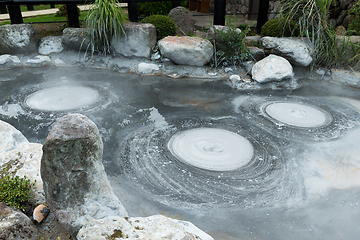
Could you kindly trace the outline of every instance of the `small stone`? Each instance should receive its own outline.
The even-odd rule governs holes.
[[[233,70],[233,69],[228,67],[227,66],[224,70],[226,73],[234,71]]]
[[[46,56],[39,55],[32,58],[28,59],[26,63],[27,64],[30,66],[35,66],[35,67],[48,65],[51,64],[51,60],[50,57]]]
[[[241,77],[238,75],[231,75],[229,78],[230,81],[233,82],[241,81]]]
[[[149,74],[160,70],[159,66],[155,64],[147,63],[140,63],[138,66],[138,72],[142,74]]]
[[[33,219],[38,223],[39,223],[45,219],[48,215],[50,211],[50,209],[44,205],[42,204],[40,205],[38,205],[34,210],[33,215]]]

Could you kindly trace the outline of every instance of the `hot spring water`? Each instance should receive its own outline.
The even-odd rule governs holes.
[[[144,77],[101,70],[47,67],[30,69],[24,68],[1,72],[0,83],[0,118],[20,130],[30,141],[43,143],[51,127],[65,114],[77,112],[87,116],[97,124],[104,141],[104,165],[116,194],[132,216],[146,216],[158,213],[190,221],[217,239],[357,239],[360,233],[358,226],[360,218],[360,97],[358,89],[318,81],[300,80],[298,89],[288,90],[232,90],[224,82],[184,79],[175,80],[164,77]]]

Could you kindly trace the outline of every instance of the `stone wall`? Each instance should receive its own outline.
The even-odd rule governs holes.
[[[226,0],[226,14],[237,14],[241,13],[245,14],[249,12],[249,8],[250,2],[251,1],[253,0]],[[215,0],[210,0],[210,7],[212,13],[214,10],[214,6]]]

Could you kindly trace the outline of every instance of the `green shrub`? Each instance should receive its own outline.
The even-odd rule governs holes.
[[[5,203],[10,206],[18,208],[24,211],[25,210],[25,206],[27,202],[30,198],[31,188],[36,183],[30,183],[30,180],[25,177],[23,178],[17,177],[19,176],[13,177],[7,176],[5,177],[0,179],[0,201],[6,202]]]
[[[167,36],[174,36],[176,33],[176,26],[172,19],[166,16],[162,15],[152,15],[150,16],[145,18],[140,22],[146,23],[150,23],[154,25],[156,29],[157,33],[157,36],[158,40],[163,38]]]
[[[55,17],[61,17],[66,16],[65,6],[63,5],[58,8],[59,10],[55,13]],[[81,8],[77,7],[77,11],[79,16],[80,16],[80,9]]]
[[[348,12],[351,16],[349,20],[348,31],[351,35],[360,35],[360,1],[358,1]]]
[[[247,33],[250,31],[250,27],[248,26],[240,32],[236,24],[238,18],[235,17],[231,18],[228,16],[226,16],[226,24],[228,29],[223,31],[215,28],[215,26],[212,26],[215,34],[208,39],[212,42],[215,43],[216,49],[213,59],[212,58],[209,65],[216,67],[221,66],[235,65],[248,59],[250,55],[249,51],[247,47],[246,38]]]
[[[261,35],[263,36],[280,37],[284,37],[299,36],[299,30],[296,26],[296,23],[292,21],[288,22],[283,18],[276,18],[266,22],[262,27],[261,30]]]
[[[159,15],[168,15],[172,8],[172,2],[170,1],[165,1],[161,2],[140,2],[137,4],[138,8],[138,14],[140,18],[144,18],[149,16],[158,14]],[[187,3],[186,1],[181,1],[181,6],[185,7]]]

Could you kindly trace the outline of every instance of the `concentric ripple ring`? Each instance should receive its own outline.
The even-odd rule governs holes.
[[[92,104],[98,100],[99,96],[97,91],[93,89],[88,87],[78,86],[61,86],[57,87],[47,88],[36,92],[28,96],[25,100],[26,105],[34,109],[42,110],[47,111],[64,111],[78,109]]]
[[[292,126],[301,127],[319,127],[325,125],[327,122],[327,113],[316,108],[305,104],[300,103],[288,102],[274,102],[269,104],[265,108],[265,112],[271,117],[281,122]]]
[[[181,161],[203,169],[217,171],[230,171],[242,167],[250,161],[254,155],[254,149],[252,144],[245,138],[240,135],[223,129],[207,128],[196,128],[178,132],[172,136],[167,146],[170,152]]]

